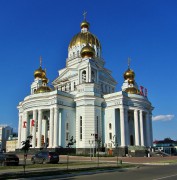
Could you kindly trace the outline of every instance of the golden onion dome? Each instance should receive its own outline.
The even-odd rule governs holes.
[[[134,80],[135,76],[135,75],[134,71],[128,68],[128,69],[124,74],[124,79],[126,80],[129,79],[127,80],[131,79],[129,80]]]
[[[49,92],[51,92],[51,88],[50,88],[47,86],[40,86],[35,92],[35,94]]]
[[[83,47],[80,53],[82,58],[87,57],[91,57],[92,59],[95,55],[95,51],[93,47],[91,47],[88,43],[87,45]]]
[[[34,75],[35,78],[41,78],[46,76],[46,73],[41,67],[40,65],[39,69],[35,70]]]
[[[82,30],[82,28],[86,28],[89,29],[90,23],[89,25],[89,21],[88,23],[85,19],[80,25]]]
[[[88,32],[81,32],[75,35],[70,42],[69,47],[69,48],[73,48],[72,47],[80,45],[89,43],[91,46],[95,45],[97,47],[101,49],[101,45],[97,37],[91,33],[87,31]]]

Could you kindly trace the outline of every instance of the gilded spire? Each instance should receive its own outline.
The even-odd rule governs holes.
[[[88,30],[89,29],[89,25],[90,25],[86,20],[86,16],[87,12],[84,11],[83,15],[84,17],[84,19],[82,23],[81,24],[81,29],[84,28],[86,28]],[[86,32],[88,31],[83,31]]]
[[[83,14],[84,17],[84,21],[86,21],[86,16],[87,12],[85,10]]]
[[[128,57],[128,69],[130,69],[130,63],[131,59],[132,58]]]
[[[42,56],[40,56],[40,67],[42,67]]]
[[[36,70],[35,69],[34,76],[36,78],[42,78],[46,76],[46,74],[45,70],[42,69],[42,57],[41,55],[39,59],[40,63],[40,67]]]

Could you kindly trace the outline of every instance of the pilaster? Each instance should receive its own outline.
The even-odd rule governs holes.
[[[137,146],[141,145],[140,144],[139,138],[140,140],[139,135],[139,128],[138,115],[138,110],[135,109],[134,112],[134,121],[135,135],[135,145]]]

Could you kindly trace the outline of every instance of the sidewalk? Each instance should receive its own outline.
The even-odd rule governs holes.
[[[161,163],[163,164],[165,162],[169,162],[176,161],[177,164],[177,156],[169,156],[167,157],[118,157],[119,162],[120,160],[124,163],[137,164],[146,164],[153,163],[151,164],[157,163]],[[96,157],[92,158],[92,160],[91,159],[90,157],[76,156],[69,156],[69,158],[71,161],[97,161],[98,158]],[[117,157],[99,157],[99,161],[102,162],[113,162],[117,161]],[[62,155],[60,156],[60,160],[64,161],[66,160],[66,156]]]

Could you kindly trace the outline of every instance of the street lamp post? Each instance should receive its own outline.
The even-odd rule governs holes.
[[[89,140],[90,148],[90,160],[92,160],[92,159],[91,146],[92,143],[93,145],[93,140]],[[94,157],[94,154],[93,155]]]
[[[97,140],[97,144],[98,148],[97,146],[98,151],[97,158],[98,158],[97,161],[97,165],[99,168],[99,153],[101,141],[101,140],[102,139],[97,137],[96,142]]]
[[[67,159],[67,169],[68,171],[69,159],[69,148],[72,148],[70,147],[76,143],[76,140],[72,137],[74,136],[72,136],[69,141],[66,147],[68,148]]]
[[[117,167],[118,165],[118,143],[117,136],[115,134],[113,137],[113,141],[111,141],[114,145],[116,149],[117,157]]]
[[[95,142],[95,134],[91,134],[91,135],[93,138],[92,142],[93,148],[93,156],[94,158],[94,154]]]

